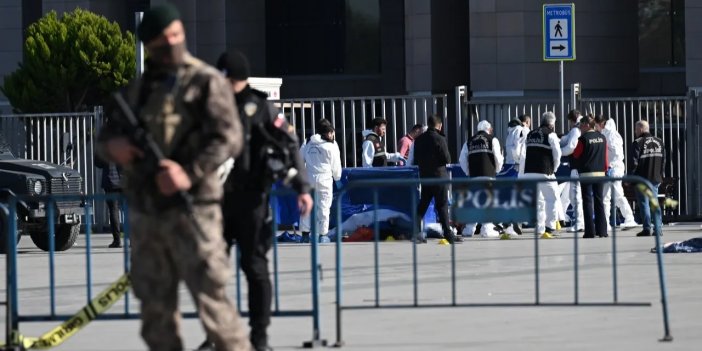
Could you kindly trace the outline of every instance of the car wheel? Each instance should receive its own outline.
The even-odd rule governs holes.
[[[55,236],[55,251],[64,251],[70,249],[75,243],[79,234],[80,226],[79,224],[61,224],[56,227]],[[37,247],[42,250],[49,251],[48,230],[36,231],[30,233],[32,240]]]

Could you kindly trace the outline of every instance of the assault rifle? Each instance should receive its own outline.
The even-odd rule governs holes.
[[[147,156],[154,160],[156,164],[156,169],[159,169],[161,161],[167,159],[149,131],[140,121],[135,115],[133,111],[120,92],[115,92],[113,96],[120,110],[133,130],[132,140],[138,148],[147,153]],[[190,194],[183,190],[179,190],[176,194],[177,198],[181,201],[186,208],[187,212],[192,216],[193,212],[193,200]],[[202,230],[193,217],[193,223],[198,231],[202,232]]]

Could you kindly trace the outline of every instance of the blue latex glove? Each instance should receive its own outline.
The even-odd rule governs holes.
[[[340,181],[336,181],[334,182],[337,189],[341,189],[343,187],[343,183]]]
[[[613,170],[611,167],[607,169],[606,174],[607,177],[613,177]]]

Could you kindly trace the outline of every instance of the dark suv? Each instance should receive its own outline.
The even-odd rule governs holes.
[[[9,197],[14,196],[22,196],[17,205],[17,210],[18,242],[22,234],[28,234],[36,246],[45,251],[49,250],[47,211],[46,202],[38,198],[39,196],[54,195],[81,195],[82,179],[78,171],[68,167],[47,162],[15,158],[0,132],[0,203],[7,204]],[[84,212],[81,200],[55,201],[55,251],[63,251],[72,247],[76,241],[80,228],[80,215]],[[0,222],[0,253],[5,253],[7,242],[7,224],[3,218]],[[73,146],[69,144],[64,148],[67,153],[71,153]]]

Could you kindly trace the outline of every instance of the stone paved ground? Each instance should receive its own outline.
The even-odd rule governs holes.
[[[345,350],[614,350],[697,350],[702,346],[702,254],[664,254],[669,294],[671,325],[674,343],[661,343],[656,340],[664,335],[655,255],[648,252],[653,245],[653,238],[636,238],[633,231],[618,233],[618,249],[619,301],[652,303],[651,307],[506,307],[398,309],[380,309],[345,311],[343,317]],[[532,302],[534,298],[533,239],[526,235],[522,239],[504,241],[473,238],[456,247],[457,295],[459,303]],[[573,298],[573,237],[564,233],[564,238],[541,242],[541,301],[546,302],[571,302]],[[612,302],[612,239],[585,240],[580,240],[580,301],[585,302]],[[412,245],[406,241],[379,244],[380,270],[380,304],[412,303]],[[280,309],[301,309],[310,307],[309,245],[280,245]],[[138,335],[139,322],[131,321],[96,321],[55,350],[146,350]],[[431,242],[418,246],[419,304],[444,304],[450,302],[450,247]],[[48,312],[48,255],[35,249],[28,237],[21,241],[20,270],[20,307],[23,314],[44,313]],[[82,236],[77,246],[56,256],[57,308],[59,313],[73,313],[85,304],[85,242]],[[374,303],[373,264],[373,243],[344,244],[344,303],[350,305]],[[97,292],[119,276],[122,268],[123,253],[105,248],[110,241],[110,235],[96,235],[93,239],[92,262],[93,292]],[[327,244],[319,248],[324,277],[321,285],[322,337],[331,341],[335,340],[334,245]],[[311,337],[311,318],[274,318],[270,340],[276,350],[293,350]],[[664,241],[682,240],[702,235],[699,224],[665,227]],[[185,320],[182,326],[186,346],[195,348],[204,335],[196,320]],[[58,322],[22,323],[21,330],[25,335],[38,336],[55,326]],[[182,306],[184,310],[192,311],[192,305],[183,288]],[[6,283],[1,281],[0,292],[4,296]],[[122,301],[112,311],[124,310]],[[229,288],[235,296],[234,283]],[[4,324],[4,310],[0,316]]]

